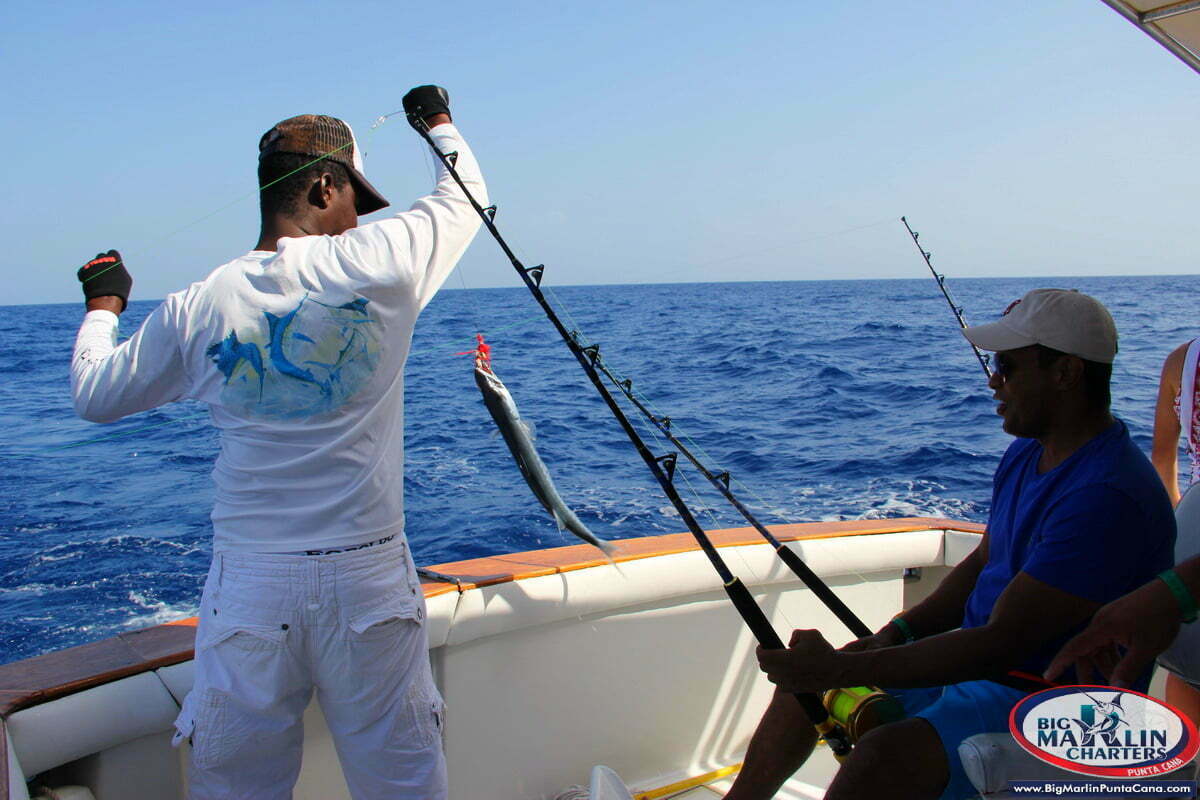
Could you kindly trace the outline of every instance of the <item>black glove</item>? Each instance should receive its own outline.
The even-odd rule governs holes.
[[[81,283],[86,301],[103,296],[116,296],[122,299],[124,308],[127,304],[133,281],[125,267],[117,250],[111,250],[106,253],[100,253],[78,270],[77,276]]]
[[[424,120],[433,115],[441,113],[449,115],[449,99],[447,91],[441,87],[433,85],[426,85],[413,88],[402,98],[402,105],[410,125],[419,130],[426,126]]]

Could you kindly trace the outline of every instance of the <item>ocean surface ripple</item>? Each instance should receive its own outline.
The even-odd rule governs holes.
[[[1003,433],[981,371],[932,280],[892,280],[566,287],[549,292],[568,326],[602,347],[603,359],[703,454],[710,469],[732,471],[737,492],[767,523],[925,515],[984,521],[988,512],[991,474],[1010,438]],[[67,304],[0,307],[0,454],[0,664],[193,614],[211,551],[211,468],[220,440],[198,403],[178,403],[106,426],[77,420],[70,404],[68,362],[82,307]],[[681,532],[680,520],[568,351],[523,288],[442,291],[423,313],[406,371],[407,532],[420,565],[575,543],[555,526],[525,486],[481,401],[465,352],[481,330],[493,346],[493,365],[536,430],[540,450],[564,498],[597,536],[612,539]],[[1188,337],[1197,290],[1187,277],[962,279],[951,283],[971,322],[990,321],[1014,298],[1039,285],[1074,287],[1093,294],[1111,306],[1123,338],[1114,379],[1114,409],[1148,452],[1158,372],[1167,352]],[[703,485],[691,471],[679,482],[706,528],[742,527],[743,519]],[[157,303],[133,302],[121,328],[127,337]],[[636,417],[635,422],[657,453],[672,449]]]

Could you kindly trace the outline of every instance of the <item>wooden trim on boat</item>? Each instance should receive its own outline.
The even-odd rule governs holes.
[[[192,618],[125,633],[111,638],[0,666],[0,721],[21,709],[143,672],[190,660],[193,656],[196,619]],[[429,567],[439,573],[460,579],[460,585],[423,579],[422,588],[426,597],[603,565],[607,563],[590,545],[576,545],[447,563]],[[982,533],[984,525],[939,518],[912,518],[770,525],[773,536],[783,542],[925,530],[947,530]],[[690,533],[617,540],[617,563],[700,550]],[[752,527],[709,531],[715,546],[726,547],[764,543]]]
[[[591,546],[584,544],[564,547],[508,554],[437,565],[429,569],[462,581],[459,585],[429,580],[421,581],[426,598],[446,593],[604,565],[608,562]],[[950,530],[983,534],[986,525],[939,518],[907,518],[787,524],[767,527],[779,541],[784,542],[925,530]],[[682,533],[613,541],[617,551],[613,560],[618,563],[666,555],[700,550],[692,534]],[[752,527],[708,531],[709,536],[717,547],[763,544],[765,540]]]
[[[16,710],[126,677],[192,659],[196,618],[191,618],[122,634],[114,637],[0,666],[0,718],[5,718]]]

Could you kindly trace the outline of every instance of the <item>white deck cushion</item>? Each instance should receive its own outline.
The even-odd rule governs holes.
[[[155,673],[143,673],[16,712],[7,720],[8,729],[17,759],[27,780],[48,769],[90,754],[148,735],[169,730],[178,711],[178,706]]]

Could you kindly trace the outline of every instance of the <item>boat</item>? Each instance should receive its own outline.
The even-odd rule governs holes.
[[[754,640],[730,604],[716,575],[690,534],[617,540],[613,564],[587,544],[433,565],[423,581],[434,676],[447,702],[445,741],[452,799],[553,800],[575,785],[585,784],[597,764],[612,768],[640,799],[713,796],[735,771],[773,687],[757,671]],[[0,762],[0,779],[9,800],[36,798],[182,798],[187,746],[172,750],[173,723],[191,682],[195,618],[132,632],[0,667],[0,737],[8,757]],[[770,526],[771,533],[798,553],[872,629],[921,599],[979,542],[983,526],[943,519],[906,518]],[[817,626],[836,643],[854,638],[778,559],[774,551],[752,527],[710,532],[714,542],[779,630]],[[299,800],[333,800],[348,796],[329,735],[315,702],[306,713],[303,765],[295,796]],[[823,747],[789,785],[787,797],[819,799],[837,764]]]
[[[584,544],[430,566],[423,582],[434,676],[447,702],[445,741],[452,799],[520,800],[708,798],[721,796],[737,771],[752,731],[772,692],[754,663],[755,642],[730,604],[706,558],[689,535],[675,534],[620,540],[612,563]],[[172,750],[173,721],[191,685],[195,618],[125,633],[116,637],[0,666],[0,783],[8,800],[114,800],[183,798],[188,745]],[[983,526],[949,519],[903,518],[771,526],[772,534],[801,557],[873,629],[923,599],[979,543]],[[834,645],[851,639],[849,631],[786,569],[755,529],[738,528],[710,532],[715,544],[778,629],[820,628]],[[1200,1],[1102,0],[1200,73]],[[315,703],[306,713],[303,765],[294,796],[300,800],[335,800],[348,796],[327,728]],[[827,748],[820,748],[777,797],[819,799],[838,765]]]

